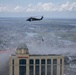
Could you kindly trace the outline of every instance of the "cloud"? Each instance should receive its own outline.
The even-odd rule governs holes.
[[[27,12],[31,12],[32,9],[34,11],[37,12],[47,11],[45,12],[50,11],[54,11],[55,9],[55,5],[51,3],[39,3],[36,5],[29,5],[27,9],[26,10]],[[30,9],[29,11],[27,10]]]
[[[0,12],[8,10],[6,9],[8,8],[1,6],[0,6]]]
[[[29,4],[29,5],[24,7],[22,6],[0,6],[0,12],[12,12],[16,13],[21,12],[51,12],[56,11],[60,12],[65,11],[76,11],[76,2],[71,2],[73,3],[67,2],[63,4],[61,4],[47,3],[39,3],[35,5],[31,4]]]
[[[75,11],[76,9],[76,2],[71,3],[67,2],[67,3],[61,5],[59,11]]]
[[[25,11],[25,8],[21,6],[16,6],[14,9],[15,12],[21,12]]]
[[[21,6],[0,6],[0,12],[14,12],[15,13],[20,12],[24,12],[25,10],[25,8]]]

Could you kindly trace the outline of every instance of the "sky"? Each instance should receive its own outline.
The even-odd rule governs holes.
[[[76,0],[0,0],[0,17],[23,17],[38,16],[42,16],[42,15],[47,18],[76,18]]]

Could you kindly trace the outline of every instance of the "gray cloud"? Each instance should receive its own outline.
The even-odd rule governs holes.
[[[29,4],[29,5],[24,7],[22,6],[16,5],[18,6],[0,6],[0,12],[12,12],[16,13],[21,12],[46,12],[59,11],[59,12],[66,11],[76,11],[76,2],[71,2],[73,3],[68,2],[61,4],[47,3],[39,3],[35,5],[31,4]]]

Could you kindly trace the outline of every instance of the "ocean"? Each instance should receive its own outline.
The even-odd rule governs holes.
[[[5,72],[6,74],[7,75],[8,75],[8,69],[5,67],[9,67],[6,65],[6,61],[7,63],[9,59],[9,55],[14,52],[15,52],[16,48],[21,44],[23,43],[27,45],[30,54],[61,54],[65,56],[65,67],[64,71],[65,75],[75,75],[76,73],[76,69],[75,71],[76,67],[76,19],[44,19],[40,21],[32,21],[30,22],[26,21],[26,18],[0,18],[0,75],[4,75]],[[2,69],[3,67],[4,69],[4,70]],[[4,59],[6,60],[3,60]]]

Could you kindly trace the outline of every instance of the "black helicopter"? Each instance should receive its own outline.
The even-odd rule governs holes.
[[[43,15],[39,20],[39,18],[31,17],[26,20],[27,21],[31,21],[29,22],[34,21],[39,21],[43,19]]]

